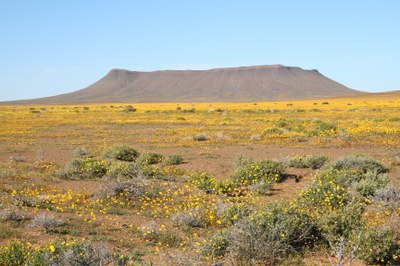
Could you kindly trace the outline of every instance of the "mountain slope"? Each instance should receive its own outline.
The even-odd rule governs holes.
[[[269,101],[311,99],[355,96],[362,93],[350,89],[322,75],[316,70],[304,70],[298,67],[288,67],[280,65],[273,65],[269,66],[262,66],[227,68],[204,70],[172,70],[148,72],[140,72],[117,69],[113,69],[103,78],[84,89],[69,93],[45,98],[13,102],[16,103],[49,104],[130,102],[159,102],[222,101]]]

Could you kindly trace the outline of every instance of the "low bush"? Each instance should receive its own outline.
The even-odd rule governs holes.
[[[216,259],[221,258],[227,253],[229,245],[228,235],[226,232],[222,231],[218,231],[218,232],[210,237],[206,240],[204,245],[201,247],[201,251],[202,255],[206,257],[208,259]]]
[[[387,207],[393,211],[397,211],[400,207],[400,189],[391,185],[382,188],[375,191],[374,201],[379,204],[385,206],[383,207]]]
[[[106,175],[108,178],[112,178],[112,179],[129,177],[131,178],[135,177],[139,174],[141,167],[140,167],[133,163],[129,162],[118,161],[114,161],[109,164]]]
[[[89,154],[88,150],[84,147],[77,147],[74,151],[74,156],[77,157],[85,157],[89,155]]]
[[[397,265],[400,263],[400,244],[397,237],[390,228],[379,226],[375,226],[373,227],[367,227],[361,236],[360,247],[358,253],[358,257],[363,260],[369,264],[374,264]]]
[[[205,227],[205,224],[202,218],[202,212],[198,209],[188,209],[190,210],[182,211],[178,212],[172,216],[172,219],[175,224],[179,226],[190,227]]]
[[[211,193],[215,191],[216,190],[217,182],[214,176],[205,172],[197,172],[190,175],[188,181],[189,182],[199,189],[204,191],[207,193]]]
[[[126,145],[119,145],[111,148],[105,151],[104,154],[105,157],[111,159],[115,159],[117,160],[131,162],[136,160],[139,156],[140,155],[138,151]]]
[[[292,208],[283,204],[270,204],[261,212],[239,221],[231,228],[227,231],[228,249],[229,255],[235,260],[243,264],[252,264],[275,265],[286,258],[293,253],[302,251],[308,246],[315,230],[315,226],[309,217],[299,210]]]
[[[330,164],[328,167],[332,167],[333,169],[340,170],[344,170],[348,172],[355,171],[355,172],[359,172],[364,174],[368,172],[376,172],[377,174],[389,172],[387,168],[377,161],[367,156],[363,155],[350,155],[343,157],[339,158],[336,162]]]
[[[13,222],[20,223],[29,219],[28,216],[27,212],[26,212],[23,210],[15,208],[9,208],[11,209],[0,210],[0,221],[9,221]]]
[[[66,223],[53,217],[46,214],[40,214],[38,215],[32,219],[31,224],[34,227],[38,227],[44,229],[46,233],[49,233],[58,232],[59,228],[60,228],[66,225]]]
[[[279,135],[283,134],[283,130],[280,130],[282,129],[271,127],[273,128],[267,128],[262,131],[262,136],[264,136]]]
[[[231,180],[237,184],[246,185],[251,185],[263,181],[267,183],[271,183],[278,182],[282,181],[283,177],[283,165],[279,162],[268,160],[260,160],[260,161],[244,163],[242,166],[237,167],[235,171],[231,176]]]
[[[352,186],[354,190],[358,192],[363,196],[365,197],[374,196],[377,190],[384,188],[389,182],[389,179],[384,175],[377,175],[374,171],[373,173],[369,172],[364,175],[364,176],[361,180],[357,182],[353,182]]]
[[[68,163],[65,168],[58,172],[58,176],[64,179],[83,179],[96,177],[98,178],[102,177],[106,174],[107,170],[107,163],[104,161],[98,160],[94,158],[85,158],[83,159],[75,159]]]
[[[97,197],[104,199],[115,197],[121,197],[125,198],[129,200],[136,200],[140,197],[145,195],[149,189],[147,183],[142,179],[136,178],[134,179],[125,180],[117,179],[111,180],[104,183],[100,188],[97,193]]]
[[[210,137],[208,135],[204,134],[199,134],[194,136],[193,135],[193,140],[198,141],[206,141],[210,139]]]
[[[137,164],[146,165],[155,164],[159,163],[164,160],[164,156],[160,154],[156,153],[143,153],[137,158],[136,162]]]
[[[140,237],[147,242],[149,242],[155,244],[161,244],[166,246],[167,247],[179,247],[182,240],[174,233],[166,229],[165,226],[157,226],[156,224],[152,224],[149,226],[144,226],[139,228]]]
[[[166,165],[178,165],[182,164],[184,160],[182,156],[181,155],[177,155],[173,154],[175,155],[170,155],[165,158],[164,159],[163,163]]]
[[[290,167],[301,168],[307,168],[318,169],[320,168],[328,161],[328,157],[321,155],[308,155],[304,156],[297,156],[285,159],[285,164]]]

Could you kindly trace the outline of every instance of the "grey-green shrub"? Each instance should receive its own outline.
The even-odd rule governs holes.
[[[365,197],[374,196],[377,190],[384,188],[389,182],[389,179],[384,175],[378,175],[375,173],[367,172],[361,180],[357,182],[353,182],[353,186],[354,190],[358,192]]]
[[[297,156],[289,158],[288,157],[285,161],[286,165],[290,167],[301,168],[307,168],[318,169],[322,167],[328,160],[328,157],[321,155],[307,155],[305,156]]]
[[[315,225],[307,215],[293,208],[289,208],[284,204],[269,204],[264,211],[257,214],[241,220],[228,230],[228,234],[227,238],[229,243],[227,248],[230,256],[236,261],[245,265],[250,264],[271,265],[275,265],[286,258],[290,255],[303,250],[307,247],[308,243],[312,236],[315,229]]]
[[[351,155],[339,158],[336,162],[330,164],[328,167],[332,167],[333,169],[351,171],[357,171],[363,173],[371,172],[375,172],[379,174],[388,172],[388,168],[387,168],[377,161],[365,155],[364,155],[354,154],[356,155]]]

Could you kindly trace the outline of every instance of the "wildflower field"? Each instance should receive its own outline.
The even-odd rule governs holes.
[[[0,265],[345,265],[399,265],[400,259],[400,98],[350,98],[304,101],[253,103],[157,103],[44,106],[0,106]]]

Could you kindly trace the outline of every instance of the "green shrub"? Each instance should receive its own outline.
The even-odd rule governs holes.
[[[107,170],[107,163],[104,161],[98,160],[94,158],[85,158],[83,159],[75,159],[68,163],[65,168],[58,173],[61,178],[68,179],[83,179],[96,177],[98,178],[102,177],[106,174]]]
[[[156,226],[156,225],[152,224],[152,225],[146,227],[146,226],[139,229],[140,237],[147,242],[153,243],[154,244],[158,244],[160,243],[168,247],[179,247],[182,241],[177,235],[170,231],[166,230],[166,228]]]
[[[189,176],[188,182],[192,183],[194,186],[201,190],[205,191],[206,193],[210,193],[214,192],[216,188],[217,182],[214,176],[205,172],[196,172]]]
[[[331,209],[331,208],[336,209],[340,208],[346,205],[350,198],[346,178],[341,171],[336,170],[332,169],[329,169],[318,173],[313,179],[311,184],[303,190],[298,198],[301,204],[303,204],[309,208],[306,209],[310,209],[320,211],[325,211],[326,208]]]
[[[207,239],[204,245],[202,246],[201,251],[202,255],[208,258],[209,259],[214,259],[221,258],[227,253],[228,245],[229,247],[229,242],[227,237],[227,233],[222,231],[218,231],[217,233]]]
[[[138,174],[140,167],[133,163],[121,161],[114,161],[109,164],[109,166],[106,175],[108,178],[112,178],[114,179],[119,178],[130,177],[134,177]]]
[[[257,183],[261,181],[268,183],[280,182],[283,177],[283,166],[281,163],[269,160],[262,160],[255,162],[250,162],[246,163],[242,166],[239,166],[231,176],[231,180],[237,184],[246,185],[251,185]]]
[[[165,158],[164,159],[164,164],[167,165],[178,165],[182,164],[184,160],[182,156],[181,155],[177,155],[173,154],[175,155],[170,155]]]
[[[231,180],[225,180],[221,181],[217,181],[215,187],[215,193],[218,194],[226,195],[231,196],[237,196],[242,193],[241,192],[238,187],[236,183]]]
[[[315,129],[312,130],[308,132],[308,135],[312,137],[323,135],[329,133],[333,133],[335,134],[337,130],[337,126],[334,124],[329,122],[323,121],[317,121]]]
[[[16,242],[15,243],[8,244],[10,245],[4,247],[0,247],[0,265],[25,265],[28,257],[31,251],[30,245],[26,243]]]
[[[153,153],[149,152],[151,153],[144,153],[139,156],[136,161],[138,164],[147,165],[160,163],[164,158],[164,156],[160,154],[156,153]]]
[[[169,181],[176,179],[174,178],[176,177],[168,175],[161,169],[150,165],[146,165],[142,167],[140,171],[142,175],[146,178],[150,178]]]
[[[233,225],[237,222],[249,216],[253,212],[247,204],[236,204],[231,206],[222,213],[221,216],[223,223],[229,225]]]
[[[400,261],[400,244],[396,236],[393,231],[386,227],[380,227],[367,227],[363,233],[361,239],[360,249],[358,253],[358,257],[364,260],[369,264],[390,264],[397,265]]]
[[[122,161],[126,161],[131,162],[136,160],[139,156],[139,152],[136,150],[126,145],[120,145],[112,147],[112,148],[105,151],[104,155],[106,158],[119,160]]]

